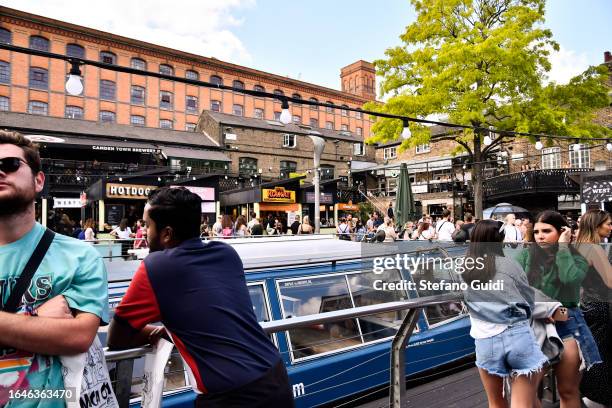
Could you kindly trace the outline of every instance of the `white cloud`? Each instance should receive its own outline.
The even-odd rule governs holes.
[[[567,84],[571,78],[581,73],[587,69],[589,65],[588,58],[586,53],[577,53],[576,51],[565,49],[562,45],[558,51],[552,50],[549,59],[552,66],[551,70],[547,74],[548,80],[560,84]]]
[[[239,26],[244,22],[240,19],[231,14],[240,9],[255,6],[255,0],[183,0],[170,2],[161,0],[108,0],[99,2],[58,0],[2,0],[5,6],[48,17],[180,50],[240,64],[252,63],[252,58],[240,39],[230,30],[234,27]]]

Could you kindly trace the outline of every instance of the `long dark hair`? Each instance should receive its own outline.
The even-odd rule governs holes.
[[[527,273],[528,280],[531,285],[538,286],[541,276],[542,270],[546,270],[552,266],[551,261],[554,262],[558,248],[558,244],[550,245],[548,250],[542,249],[539,244],[531,243],[529,249],[529,263]],[[569,227],[567,220],[558,212],[551,210],[545,210],[537,215],[534,224],[534,228],[536,223],[545,223],[554,227],[558,234],[562,234],[562,227]],[[570,250],[574,256],[576,253],[574,248],[570,246]],[[555,285],[559,285],[560,281],[557,275]],[[535,234],[532,234],[532,238],[535,242]]]
[[[484,281],[490,280],[495,275],[496,271],[495,265],[496,257],[503,257],[503,235],[500,231],[501,223],[494,220],[483,220],[476,224],[471,234],[469,247],[465,258],[471,258],[475,260],[470,264],[475,265],[470,269],[466,268],[462,276],[465,282],[470,283],[475,280]],[[483,259],[484,268],[475,267],[479,264],[475,261],[478,258]]]

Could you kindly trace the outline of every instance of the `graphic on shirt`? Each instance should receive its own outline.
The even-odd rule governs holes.
[[[28,289],[24,294],[22,301],[22,304],[30,305],[30,306],[48,299],[52,292],[53,282],[51,273],[46,275],[36,276],[33,278]],[[0,299],[2,299],[2,304],[5,304],[15,286],[17,280],[14,276],[7,279],[0,279]]]

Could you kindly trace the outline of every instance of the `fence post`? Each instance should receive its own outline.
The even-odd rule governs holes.
[[[421,308],[415,308],[409,310],[392,342],[391,355],[391,379],[390,408],[402,408],[406,405],[405,396],[406,392],[405,369],[405,357],[406,345],[418,321],[420,314]]]

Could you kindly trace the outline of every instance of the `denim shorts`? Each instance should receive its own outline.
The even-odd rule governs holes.
[[[588,326],[585,321],[581,309],[577,308],[568,308],[568,313],[569,317],[567,321],[557,321],[555,324],[557,332],[560,338],[564,340],[574,338],[579,345],[581,357],[587,370],[595,364],[602,362],[597,345]]]
[[[502,377],[525,375],[529,375],[540,371],[544,365],[548,361],[546,357],[542,352],[536,340],[528,321],[522,321],[508,327],[505,331],[492,337],[475,340],[476,352],[476,363],[477,367],[484,369],[490,374]]]

